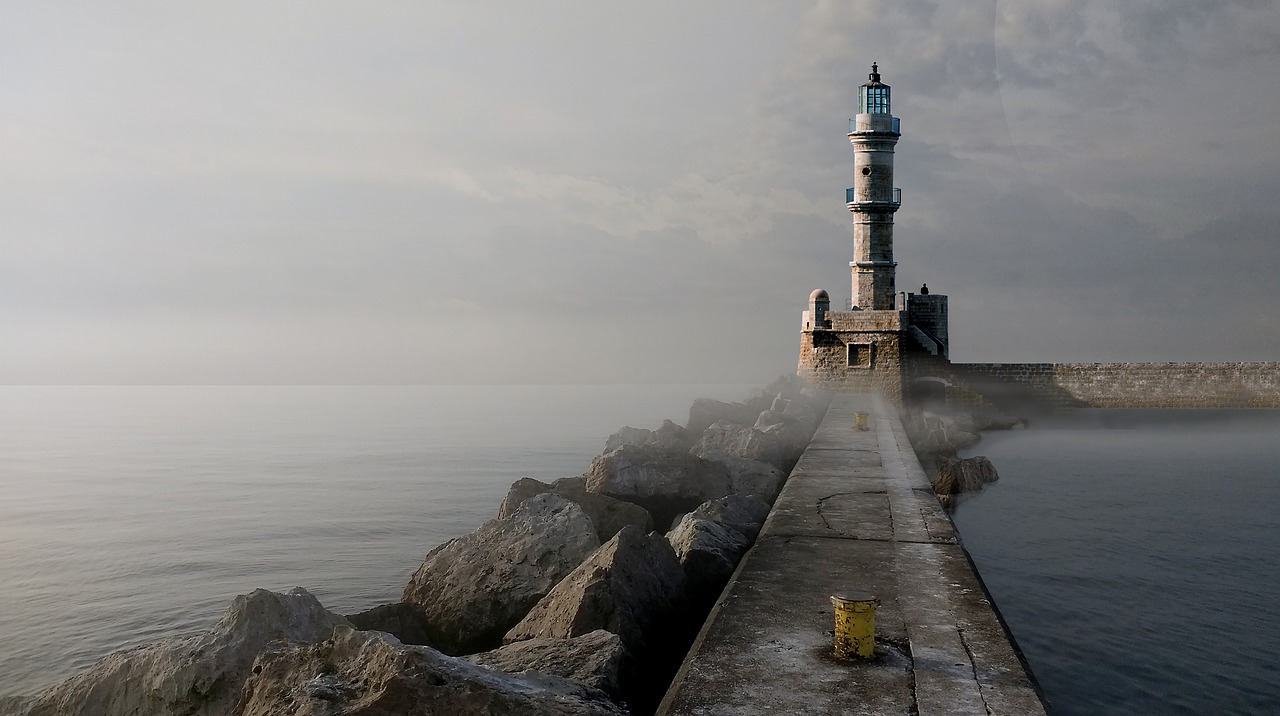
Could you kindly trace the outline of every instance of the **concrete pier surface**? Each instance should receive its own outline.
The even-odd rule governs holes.
[[[952,523],[934,496],[894,409],[872,394],[837,395],[811,443],[795,467],[757,541],[742,563],[704,626],[657,713],[667,716],[814,714],[1027,715],[1047,712],[955,535]],[[833,594],[866,591],[878,597],[875,658],[865,662],[837,660],[833,655]],[[856,414],[870,413],[869,430],[857,430]]]

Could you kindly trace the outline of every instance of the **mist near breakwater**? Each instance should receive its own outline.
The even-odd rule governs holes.
[[[1069,416],[1035,418],[1029,430],[985,434],[981,442],[963,454],[989,456],[1001,480],[962,502],[953,515],[964,544],[1041,685],[1055,714],[1272,714],[1280,711],[1280,617],[1274,607],[1274,595],[1280,591],[1280,411],[1190,410],[1081,410]]]
[[[351,613],[398,599],[410,575],[431,548],[492,518],[511,483],[524,476],[548,481],[583,473],[610,433],[625,425],[654,428],[666,417],[683,424],[694,397],[741,400],[753,385],[647,385],[617,386],[0,386],[0,632],[0,697],[29,693],[79,671],[115,649],[210,627],[235,596],[259,587],[280,591],[295,585],[306,587],[334,612]]]

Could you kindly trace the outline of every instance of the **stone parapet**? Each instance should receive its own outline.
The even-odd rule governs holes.
[[[1031,400],[1062,408],[1280,408],[1280,362],[1169,362],[1165,363],[1008,363],[950,364],[950,373],[973,390],[995,403]]]

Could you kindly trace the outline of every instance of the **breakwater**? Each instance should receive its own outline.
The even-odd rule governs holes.
[[[998,404],[1033,402],[1061,408],[1280,408],[1280,362],[1172,362],[1168,363],[1020,363],[946,364],[942,372],[950,382],[948,399],[960,403],[983,399]]]
[[[862,713],[871,714],[1005,714],[1021,716],[1045,712],[1031,680],[930,486],[895,411],[877,397],[845,394],[835,398],[814,438],[795,466],[758,539],[721,595],[658,712],[664,716]],[[870,592],[881,600],[876,619],[876,657],[868,662],[841,661],[832,657],[833,595],[849,591]],[[856,429],[856,413],[870,413],[869,431]]]

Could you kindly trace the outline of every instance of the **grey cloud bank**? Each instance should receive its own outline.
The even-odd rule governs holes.
[[[1280,357],[1277,297],[1280,155],[1280,11],[1274,3],[916,2],[549,4],[222,4],[202,7],[6,4],[0,20],[0,382],[555,382],[752,381],[794,368],[800,310],[813,287],[846,300],[853,233],[841,198],[853,167],[844,125],[871,60],[880,62],[904,125],[896,169],[905,200],[895,230],[900,287],[922,283],[951,296],[953,359],[963,362],[1049,360],[1274,360]]]

